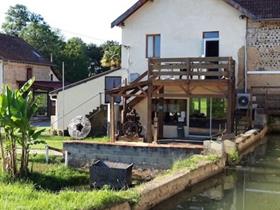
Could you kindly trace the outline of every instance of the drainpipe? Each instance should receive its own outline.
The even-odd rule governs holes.
[[[123,49],[126,49],[127,53],[127,66],[126,70],[128,75],[128,79],[130,75],[130,48],[132,48],[128,45],[123,44],[121,45],[125,48]]]
[[[244,79],[245,80],[244,87],[244,92],[247,93],[248,93],[248,48],[247,50],[248,43],[247,38],[248,40],[248,17],[246,17],[246,26],[245,41],[245,64]]]

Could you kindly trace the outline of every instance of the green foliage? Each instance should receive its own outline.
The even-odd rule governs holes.
[[[240,161],[240,157],[238,151],[235,149],[231,150],[228,154],[228,160],[230,164],[234,164],[239,162]]]
[[[31,13],[27,8],[26,6],[19,4],[14,5],[16,6],[11,6],[8,10],[6,14],[5,22],[3,23],[2,27],[5,33],[10,35],[17,36],[18,36],[20,32],[23,28],[27,26],[27,25],[31,20],[31,16],[36,18],[36,14],[31,14]]]
[[[172,168],[172,171],[177,171],[183,169],[193,170],[197,169],[200,165],[201,164],[216,162],[219,158],[218,156],[214,155],[194,155],[190,157],[185,159],[181,160],[175,162]]]
[[[104,67],[110,67],[111,69],[120,67],[121,63],[121,47],[119,43],[117,42],[112,41],[108,41],[102,46],[104,50],[104,53],[101,61],[101,65]]]
[[[53,59],[53,61],[56,65],[61,66],[61,64],[63,57],[63,51],[65,43],[64,42],[63,38],[58,30],[54,30],[47,24],[45,23],[41,24],[43,23],[32,22],[25,27],[20,31],[19,36],[36,49],[41,53],[45,56],[43,57],[50,58],[51,54],[52,55]]]
[[[120,47],[116,47],[118,43],[111,41],[109,41],[99,47],[94,44],[86,45],[80,38],[73,38],[66,42],[65,41],[59,30],[52,29],[44,20],[42,16],[28,10],[26,6],[17,4],[17,5],[10,7],[7,13],[6,20],[2,27],[5,33],[11,35],[20,37],[40,52],[44,57],[49,58],[52,54],[53,61],[56,67],[55,71],[61,73],[62,62],[65,61],[65,66],[66,80],[69,82],[75,82],[101,72],[108,70],[112,66],[119,66],[120,62],[120,56],[116,59],[116,55],[120,55]],[[106,56],[111,58],[111,64],[107,67],[101,67],[101,60],[105,50],[108,51]]]
[[[86,53],[87,51],[87,45],[79,38],[72,38],[67,41],[67,42],[63,51],[65,64],[65,72],[66,80],[70,82],[74,82],[83,79],[87,77],[89,73],[88,68],[89,64],[89,60]]]
[[[87,173],[82,171],[79,171],[62,166],[58,165],[56,168],[48,170],[47,171],[43,173],[37,172],[30,173],[28,180],[32,182],[36,189],[40,189],[52,191],[58,191],[64,188],[67,188],[75,186],[87,185],[89,182],[89,177]]]
[[[86,53],[89,59],[89,66],[88,70],[89,72],[89,76],[91,76],[105,71],[109,69],[110,68],[105,68],[101,67],[101,61],[104,51],[102,47],[94,44],[89,44],[88,46],[87,44],[87,49]]]
[[[20,160],[20,175],[26,175],[28,172],[29,150],[30,146],[42,142],[38,139],[44,129],[38,130],[31,125],[30,120],[35,114],[37,110],[37,106],[36,102],[33,97],[33,93],[30,89],[34,82],[34,79],[30,79],[20,90],[12,90],[7,86],[4,87],[2,92],[0,96],[0,126],[4,128],[5,138],[1,138],[1,155],[3,162],[3,170],[11,176],[14,177],[18,175],[16,151],[17,144],[19,144],[22,149]]]

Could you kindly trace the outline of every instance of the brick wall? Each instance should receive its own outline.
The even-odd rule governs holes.
[[[253,21],[249,21],[248,28],[248,71],[265,70],[269,71],[276,70],[280,70],[280,21],[276,21],[272,22],[273,21],[265,22],[266,21],[259,22]]]
[[[173,162],[177,160],[188,156],[192,154],[197,154],[202,151],[202,147],[198,146],[186,147],[179,146],[175,147],[164,145],[161,146],[144,144],[130,143],[126,143],[126,145],[116,144],[103,144],[80,142],[65,142],[63,147],[65,151],[68,151],[68,165],[75,167],[79,167],[88,166],[96,160],[105,160],[126,163],[133,163],[137,166],[141,167],[154,168],[166,169],[171,167]]]

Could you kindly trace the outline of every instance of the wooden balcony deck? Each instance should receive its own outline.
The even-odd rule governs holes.
[[[177,98],[204,97],[215,97],[226,98],[228,102],[227,113],[227,129],[230,133],[233,129],[233,117],[235,106],[235,61],[230,57],[211,57],[203,58],[200,57],[196,58],[150,58],[148,64],[148,70],[135,81],[125,86],[106,92],[111,95],[111,114],[113,118],[110,120],[114,121],[113,110],[114,97],[119,96],[123,97],[123,105],[124,113],[128,105],[134,105],[147,97],[147,111],[148,109],[146,140],[151,143],[152,139],[152,99]],[[111,133],[114,133],[114,129],[112,125],[111,129]]]

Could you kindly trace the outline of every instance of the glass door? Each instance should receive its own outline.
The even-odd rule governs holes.
[[[189,122],[188,105],[189,107],[188,99],[164,99],[163,110],[163,136],[164,138],[185,139],[188,135],[189,131],[188,124],[189,126]]]

